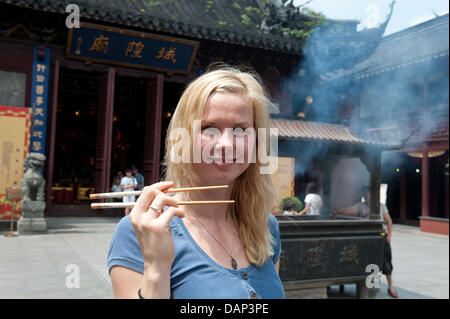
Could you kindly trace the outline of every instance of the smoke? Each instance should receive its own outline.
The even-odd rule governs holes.
[[[300,147],[297,144],[297,153],[294,170],[295,176],[302,176],[307,174],[311,177],[317,177],[316,168],[320,166],[320,163],[324,160],[324,156],[328,153],[329,144],[318,141],[316,142],[302,143]],[[296,149],[293,144],[290,148],[291,151]]]
[[[283,88],[292,94],[292,113],[302,120],[344,125],[350,127],[353,133],[366,140],[398,144],[410,137],[407,143],[425,139],[439,129],[448,118],[449,81],[448,76],[448,14],[421,25],[382,38],[387,22],[378,28],[356,32],[356,23],[337,23],[321,25],[313,31],[304,48],[302,61],[293,76],[283,82]],[[310,167],[311,161],[327,153],[327,144],[311,142],[300,150],[296,162],[296,175],[303,175]],[[349,184],[360,185],[366,182],[366,176],[362,177],[354,174],[355,181]]]

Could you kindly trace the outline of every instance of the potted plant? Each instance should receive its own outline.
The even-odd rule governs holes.
[[[282,199],[280,203],[280,210],[284,211],[283,210],[284,208],[286,203],[289,201],[291,201],[295,206],[295,210],[297,213],[301,211],[303,207],[301,200],[294,196],[290,196]]]

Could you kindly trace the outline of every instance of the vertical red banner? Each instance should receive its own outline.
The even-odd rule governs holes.
[[[16,107],[0,106],[0,199],[0,219],[10,219],[13,211],[15,219],[19,218],[21,213],[20,201],[10,200],[6,197],[6,188],[20,188],[23,175],[23,163],[25,158],[28,153],[30,146],[31,118],[31,108],[26,108]]]

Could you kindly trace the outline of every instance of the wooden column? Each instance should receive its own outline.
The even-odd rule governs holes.
[[[407,175],[406,168],[404,165],[401,169],[400,174],[400,201],[399,205],[400,215],[400,220],[401,222],[405,222],[407,218],[407,211],[406,213],[407,207]]]
[[[330,204],[331,198],[331,186],[332,174],[332,170],[330,167],[326,167],[323,169],[322,188],[322,201],[323,203],[322,214],[324,218],[328,218],[333,215],[332,214],[330,210],[331,208]]]
[[[160,180],[160,158],[161,136],[161,126],[163,102],[163,95],[164,75],[158,75],[154,78],[149,80],[147,84],[147,103],[146,114],[145,137],[143,169],[144,183],[146,185],[150,185]]]
[[[110,178],[111,160],[112,131],[113,125],[114,99],[115,77],[115,69],[109,68],[106,74],[100,79],[99,105],[97,115],[97,142],[95,166],[95,191],[98,193],[109,191]]]
[[[46,163],[47,167],[46,168],[47,175],[46,178],[46,206],[45,215],[46,217],[51,216],[51,210],[52,202],[51,198],[52,194],[52,189],[54,170],[55,137],[56,131],[57,110],[58,104],[59,75],[60,73],[60,60],[56,61],[53,69],[52,86],[52,98],[50,106],[49,115],[49,128],[47,146],[48,144],[48,149]]]
[[[370,214],[369,219],[380,219],[380,196],[381,174],[381,150],[373,149],[367,149],[365,154],[360,157],[362,162],[365,164],[370,174]]]
[[[422,167],[421,172],[422,192],[421,190],[422,196],[421,195],[422,200],[422,203],[421,216],[429,216],[429,164],[428,151],[428,147],[427,143],[423,143],[422,146]]]
[[[334,216],[334,212],[331,211],[331,202],[332,180],[332,175],[336,166],[339,162],[340,158],[338,157],[328,157],[326,161],[321,163],[322,169],[322,197],[323,207],[321,211],[324,218],[330,218]]]
[[[372,168],[370,171],[371,180],[370,181],[370,189],[371,193],[370,204],[370,219],[380,219],[380,196],[381,174],[381,152],[377,153],[372,155]]]

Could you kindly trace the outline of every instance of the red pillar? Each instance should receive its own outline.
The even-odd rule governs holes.
[[[99,105],[97,115],[97,145],[95,165],[95,191],[98,193],[109,192],[111,161],[112,133],[113,121],[114,101],[115,69],[109,68],[107,72],[100,81]]]
[[[422,172],[421,176],[422,182],[422,203],[421,216],[425,216],[428,217],[429,215],[429,164],[428,151],[428,147],[427,143],[423,143],[422,146]]]
[[[46,217],[51,216],[51,209],[52,199],[51,201],[54,169],[55,138],[56,130],[57,111],[58,101],[59,78],[60,70],[60,61],[56,61],[53,69],[52,88],[52,96],[50,112],[50,118],[48,140],[47,144],[48,146],[48,150],[46,162],[47,167],[46,172],[47,172],[46,181],[46,206],[45,215]]]
[[[157,75],[156,77],[148,81],[147,88],[147,104],[146,115],[144,155],[143,169],[144,183],[146,185],[150,185],[160,180],[160,157],[161,135],[162,107],[163,109],[163,95],[164,75]]]
[[[407,218],[407,211],[406,213],[407,207],[407,176],[406,167],[402,167],[400,173],[400,206],[399,204],[400,210],[400,222],[405,222]]]

